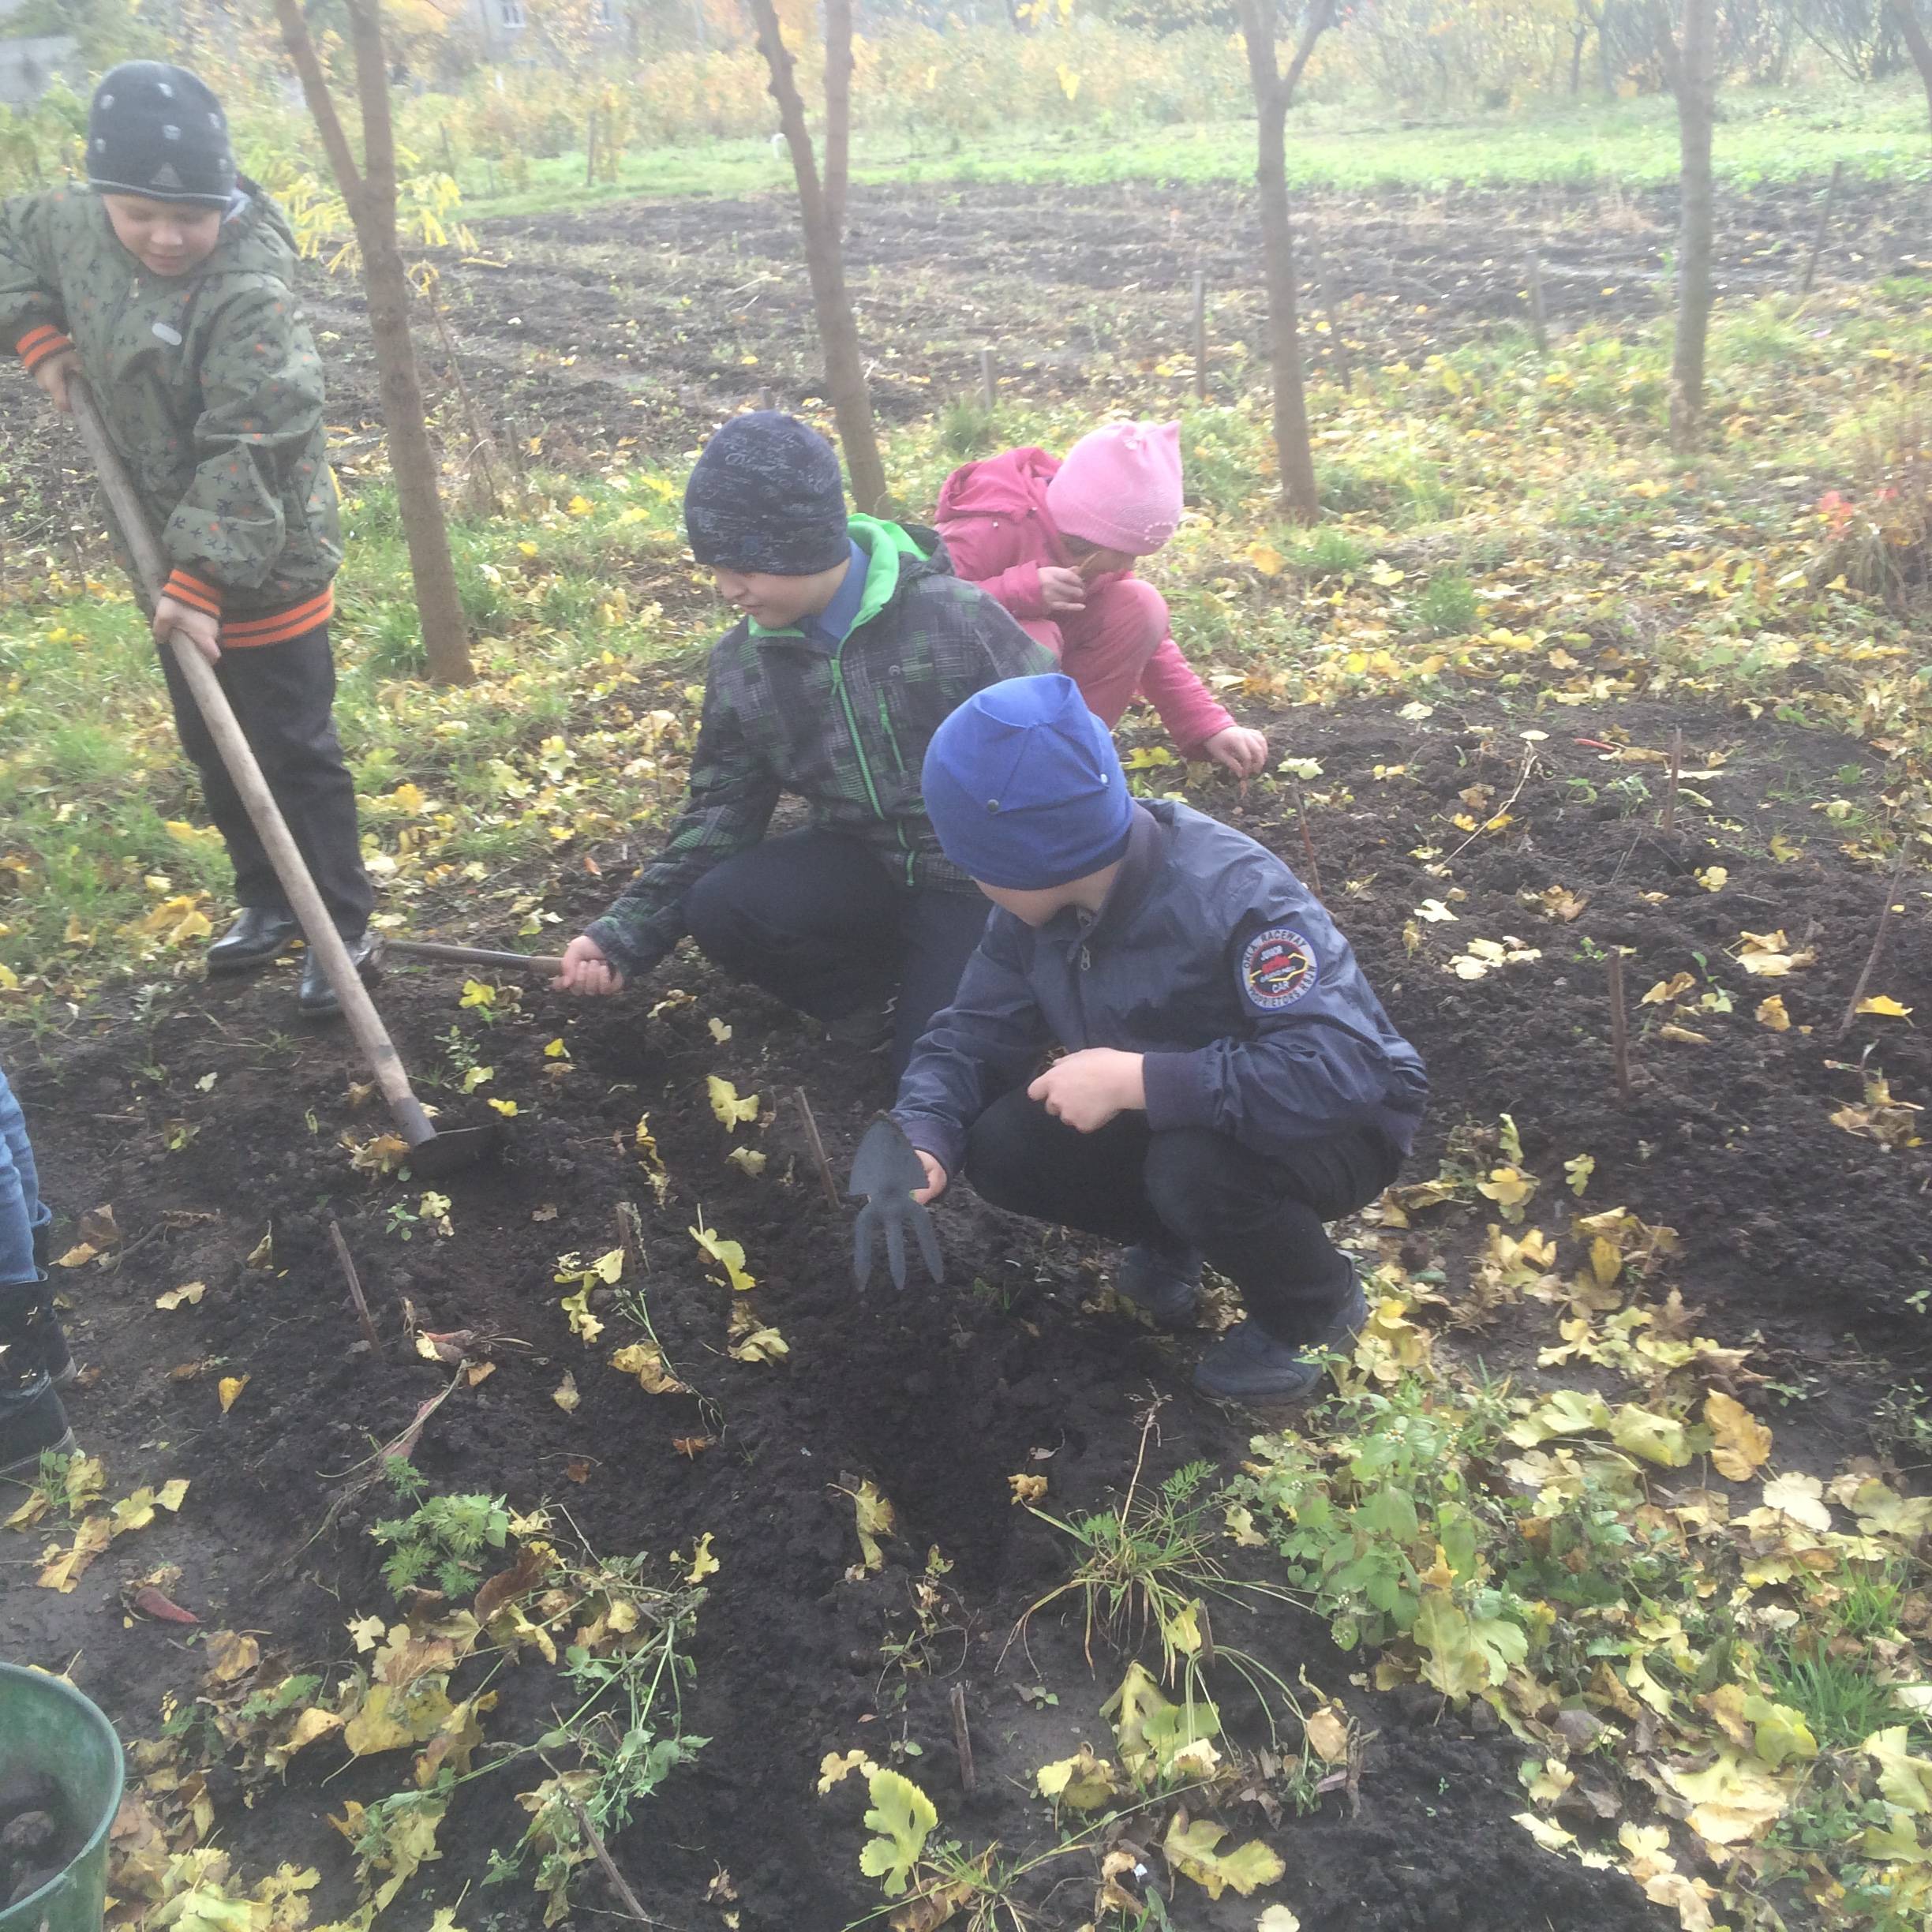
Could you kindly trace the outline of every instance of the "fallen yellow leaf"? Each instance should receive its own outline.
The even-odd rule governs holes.
[[[218,1393],[221,1410],[224,1414],[229,1412],[245,1387],[250,1378],[245,1376],[223,1378],[218,1383]]]

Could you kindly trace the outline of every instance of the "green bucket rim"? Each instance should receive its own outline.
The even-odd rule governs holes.
[[[102,1733],[110,1747],[114,1769],[111,1799],[100,1822],[64,1869],[32,1894],[6,1908],[9,1911],[23,1911],[39,1901],[48,1900],[68,1881],[74,1868],[101,1850],[117,1818],[125,1789],[125,1750],[113,1726],[98,1705],[64,1678],[29,1668],[0,1662],[0,1683],[16,1679],[54,1693],[75,1706],[81,1720]]]

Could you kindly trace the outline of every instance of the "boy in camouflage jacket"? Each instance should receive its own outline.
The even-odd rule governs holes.
[[[949,1003],[987,921],[986,901],[939,850],[919,794],[920,768],[929,738],[953,708],[986,685],[1050,668],[1052,661],[993,600],[957,578],[934,533],[846,513],[837,455],[822,436],[787,415],[766,410],[732,418],[710,441],[692,474],[684,500],[687,529],[697,561],[714,571],[721,593],[744,615],[712,651],[687,803],[660,854],[566,951],[560,989],[605,995],[652,969],[687,932],[720,966],[831,1026],[836,1036],[856,1044],[883,1038],[882,1002],[897,989],[891,1032],[895,1077],[934,1012]],[[810,826],[768,838],[766,828],[786,793],[806,802]]]
[[[291,287],[296,252],[282,215],[258,188],[236,174],[220,104],[198,78],[177,67],[140,61],[116,68],[103,80],[90,107],[87,187],[66,186],[0,204],[0,331],[58,409],[73,373],[85,376],[173,567],[152,618],[183,746],[199,769],[211,816],[224,837],[235,870],[240,916],[208,955],[211,972],[242,971],[274,959],[299,935],[279,882],[164,639],[184,631],[212,663],[333,917],[360,964],[368,960],[371,892],[360,858],[354,789],[332,724],[331,582],[342,557],[335,487],[327,462],[320,361]],[[335,1011],[335,999],[312,954],[301,986],[301,1010],[312,1017]]]

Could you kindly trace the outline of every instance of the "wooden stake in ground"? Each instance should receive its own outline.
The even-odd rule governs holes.
[[[1886,882],[1885,897],[1873,945],[1854,988],[1834,1039],[1841,1043],[1852,1028],[1882,951],[1895,909],[1893,901],[1904,870],[1905,849],[1902,847]]]
[[[1299,829],[1309,872],[1309,882],[1319,902],[1326,904],[1318,862],[1309,829],[1305,801],[1298,783],[1292,783],[1292,788],[1297,811]]]
[[[1193,278],[1193,334],[1197,399],[1204,402],[1208,399],[1208,339],[1206,314],[1206,280],[1204,271],[1196,268]]]
[[[955,1681],[949,1691],[949,1702],[963,1791],[969,1795],[976,1789],[976,1776],[965,1703],[964,1686]]]
[[[852,0],[826,0],[826,167],[822,181],[796,77],[795,58],[785,45],[773,0],[747,0],[796,179],[809,279],[826,372],[852,492],[859,511],[870,515],[880,510],[889,492],[865,374],[857,324],[845,278],[842,249],[852,63]],[[278,7],[294,6],[297,0],[277,0]]]
[[[979,352],[980,383],[983,407],[990,414],[997,406],[998,382],[993,350],[988,346]]]
[[[1238,0],[1237,8],[1257,112],[1257,185],[1267,298],[1270,361],[1273,392],[1273,433],[1284,507],[1297,522],[1313,522],[1320,513],[1308,415],[1298,321],[1298,301],[1291,204],[1286,179],[1285,118],[1316,43],[1335,17],[1335,0],[1312,0],[1299,43],[1285,74],[1279,66],[1278,0]]]
[[[430,676],[439,683],[466,683],[473,679],[466,628],[453,568],[447,526],[409,319],[411,290],[397,234],[398,170],[380,0],[345,0],[363,137],[363,161],[357,162],[299,0],[273,0],[276,18],[354,229],[360,250],[370,331],[380,376],[382,415]]]
[[[837,1211],[841,1207],[841,1199],[811,1105],[803,1088],[794,1088],[793,1095],[806,1131],[809,1148],[829,1204]]]
[[[1835,162],[1821,207],[1818,221],[1814,233],[1801,287],[1801,296],[1808,296],[1813,289],[1821,253],[1829,232],[1829,227],[1843,175],[1844,164],[1842,159]]]
[[[1667,788],[1660,828],[1667,835],[1674,833],[1675,814],[1683,768],[1683,741],[1681,728],[1673,731]]]
[[[337,1220],[331,1215],[328,1223],[330,1236],[365,1340],[373,1357],[379,1361],[383,1358],[383,1352],[353,1257]]]
[[[1533,249],[1526,260],[1526,277],[1533,335],[1538,355],[1548,356],[1549,343],[1547,309],[1538,255]]]
[[[1620,953],[1612,952],[1607,963],[1611,1009],[1612,1038],[1616,1080],[1619,1099],[1627,1103],[1631,1093],[1625,981],[1623,958]]]
[[[597,120],[596,111],[593,109],[588,118],[586,131],[586,163],[584,185],[587,189],[594,184],[597,159]]]

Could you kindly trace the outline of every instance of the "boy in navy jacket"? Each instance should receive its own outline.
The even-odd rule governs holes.
[[[1239,1286],[1249,1314],[1201,1359],[1195,1380],[1203,1392],[1230,1399],[1296,1401],[1315,1393],[1327,1351],[1346,1346],[1366,1318],[1366,1302],[1352,1268],[1323,1225],[1365,1205],[1391,1182],[1412,1143],[1427,1091],[1421,1057],[1395,1031],[1326,912],[1282,862],[1252,840],[1183,805],[1132,799],[1110,736],[1065,676],[1011,679],[973,695],[935,733],[923,762],[923,797],[943,851],[998,906],[949,1008],[937,1015],[903,1077],[894,1114],[927,1167],[930,1200],[960,1169],[994,1204],[1129,1244],[1119,1286],[1165,1326],[1183,1326],[1193,1312],[1204,1257]]]

